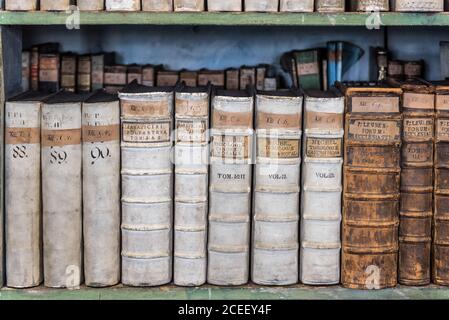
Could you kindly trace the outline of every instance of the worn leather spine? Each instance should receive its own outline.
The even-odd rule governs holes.
[[[37,286],[42,282],[41,253],[41,225],[42,219],[41,215],[40,176],[40,133],[41,101],[45,96],[31,93],[26,93],[7,102],[5,109],[5,202],[6,272],[7,286],[17,288],[25,288]]]
[[[204,11],[205,9],[205,0],[173,0],[174,2],[174,11],[199,12]]]
[[[69,10],[70,6],[76,2],[77,1],[71,0],[40,0],[40,10],[43,11],[64,11]]]
[[[134,286],[156,286],[168,283],[172,280],[172,265],[173,175],[173,165],[171,160],[174,93],[172,89],[151,88],[132,83],[120,92],[122,119],[122,284]]]
[[[288,91],[284,93],[278,92],[259,92],[256,97],[256,150],[257,158],[255,167],[253,211],[252,264],[252,282],[263,285],[291,285],[297,283],[299,278],[299,207],[300,177],[302,122],[302,109],[303,97],[295,92]]]
[[[251,196],[252,178],[253,137],[254,133],[253,124],[254,98],[252,94],[235,91],[230,92],[217,90],[212,100],[211,160],[209,207],[208,268],[208,283],[216,285],[242,285],[247,283],[249,279]]]
[[[164,12],[173,11],[173,0],[142,0],[142,11],[159,12]]]
[[[345,10],[345,0],[316,0],[315,3],[315,7],[317,12],[344,12]]]
[[[108,11],[140,11],[141,9],[141,1],[139,0],[106,0],[106,4],[105,2],[107,12]]]
[[[244,0],[245,11],[252,12],[277,12],[279,8],[279,0]]]
[[[21,82],[22,86],[22,92],[26,92],[30,90],[31,84],[30,82],[31,78],[31,51],[27,51],[25,50],[23,51],[22,52],[22,78]]]
[[[280,0],[280,11],[283,12],[313,12],[314,10],[314,6],[315,0]]]
[[[37,10],[37,6],[38,2],[37,0],[5,0],[5,9],[11,11],[33,11]]]
[[[98,287],[112,286],[120,282],[120,226],[121,214],[120,191],[120,111],[118,98],[114,96],[108,96],[103,93],[97,93],[83,103],[82,111],[83,167],[83,218],[85,282],[87,286]]]
[[[42,107],[42,193],[43,215],[43,236],[44,282],[45,286],[59,288],[74,288],[80,285],[82,278],[82,159],[81,132],[81,103],[78,96],[66,93],[62,93],[45,102]]]
[[[207,281],[207,230],[209,171],[208,159],[209,155],[208,143],[209,139],[209,109],[210,97],[208,88],[180,89],[175,93],[176,119],[175,172],[175,202],[174,269],[174,284],[182,286],[201,286]]]
[[[444,82],[436,84],[436,94],[435,105],[436,109],[435,152],[435,164],[434,168],[435,172],[434,211],[435,209],[433,223],[434,227],[433,234],[433,257],[432,261],[433,271],[433,280],[435,284],[449,286],[449,155],[448,151],[449,147],[449,83]]]
[[[77,5],[80,11],[100,11],[104,10],[105,2],[104,0],[77,0]]]
[[[303,163],[301,217],[301,225],[300,274],[302,283],[310,285],[331,285],[340,283],[341,221],[342,176],[343,156],[343,131],[344,97],[335,90],[327,92],[306,92],[305,101]]]
[[[400,225],[399,234],[399,283],[406,285],[425,285],[430,283],[431,277],[431,252],[433,205],[433,187],[434,181],[433,176],[434,154],[434,116],[435,106],[434,89],[430,86],[417,80],[412,80],[404,82],[396,82],[403,90],[403,135],[402,158],[401,189]]]
[[[207,7],[208,11],[226,12],[229,11],[229,12],[238,11],[236,12],[242,11],[243,7],[242,4],[242,0],[229,0],[225,1],[221,0],[207,0]]]
[[[444,0],[418,0],[420,1],[412,0],[391,0],[392,11],[409,12],[439,12],[444,11]]]
[[[400,189],[400,160],[402,120],[400,109],[401,89],[387,86],[363,85],[359,86],[348,84],[342,87],[346,95],[345,153],[344,166],[344,192],[342,246],[342,283],[345,287],[357,289],[379,289],[397,286],[399,205]]]

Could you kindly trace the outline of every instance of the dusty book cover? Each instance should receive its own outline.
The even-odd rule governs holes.
[[[231,12],[235,11],[237,12],[242,11],[243,6],[242,5],[243,1],[241,0],[229,0],[225,1],[221,0],[207,0],[207,7],[208,11],[223,12]]]
[[[350,0],[350,7],[351,11],[361,12],[382,11],[389,11],[390,9],[389,0]]]
[[[80,11],[100,11],[104,10],[105,6],[105,0],[77,0],[77,5]]]
[[[156,12],[164,12],[173,11],[173,0],[142,0],[142,9],[143,11]]]
[[[409,12],[439,12],[444,11],[444,0],[418,0],[420,1],[412,0],[391,0],[392,11]]]
[[[315,3],[315,8],[317,12],[344,12],[345,10],[345,0],[316,0]]]
[[[69,10],[71,5],[75,5],[76,4],[76,0],[40,0],[40,10],[43,11],[65,11]]]
[[[205,10],[205,0],[173,0],[174,2],[174,11],[199,12],[198,11],[200,12]]]
[[[38,0],[5,0],[5,9],[11,11],[36,11],[38,7]]]
[[[314,6],[315,0],[280,0],[280,11],[283,12],[313,12],[314,10]]]
[[[108,11],[140,11],[141,9],[141,1],[139,0],[106,0],[105,4],[107,12]]]
[[[244,7],[245,11],[252,12],[277,12],[279,9],[279,0],[244,0]]]

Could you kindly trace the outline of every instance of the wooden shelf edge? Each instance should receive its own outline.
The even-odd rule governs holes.
[[[228,12],[218,13],[210,12],[186,13],[116,12],[108,12],[80,12],[80,25],[205,25],[217,25],[230,26],[234,25],[261,26],[265,25],[280,26],[363,26],[377,22],[369,18],[371,14],[350,12],[333,14],[307,13],[250,13],[244,12],[232,13]],[[0,25],[66,25],[72,14],[64,12],[20,12],[0,11]],[[449,12],[443,13],[405,13],[388,12],[380,14],[382,26],[449,26]]]
[[[346,289],[339,286],[327,287],[316,287],[297,286],[277,288],[273,287],[261,287],[250,285],[250,286],[230,288],[207,286],[196,288],[184,288],[172,286],[166,286],[154,288],[133,288],[120,286],[98,289],[89,288],[82,286],[79,290],[51,289],[41,287],[23,290],[4,288],[0,290],[0,300],[128,300],[279,300],[367,300],[405,300],[412,299],[425,300],[429,299],[436,300],[449,300],[449,288],[436,286],[422,287],[409,287],[401,286],[393,289],[377,290],[356,290]]]

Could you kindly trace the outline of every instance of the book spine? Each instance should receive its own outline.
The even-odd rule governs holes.
[[[299,259],[299,236],[300,184],[302,103],[303,97],[273,97],[258,95],[256,101],[256,123],[257,159],[255,169],[254,200],[253,214],[252,279],[254,283],[265,285],[291,285],[298,282]]]
[[[315,0],[280,0],[280,11],[283,12],[313,12],[314,10],[314,4]]]
[[[98,55],[93,55],[91,58],[92,64],[91,83],[92,91],[94,92],[98,90],[103,89],[104,85],[104,56],[105,55],[102,54]]]
[[[418,1],[408,0],[392,0],[392,7],[393,11],[408,12],[439,12],[444,11],[444,0],[422,0]]]
[[[155,71],[154,67],[150,66],[147,66],[143,68],[142,73],[142,84],[146,86],[153,87],[155,84]]]
[[[81,104],[44,104],[42,108],[42,196],[43,210],[43,232],[44,276],[45,286],[61,288],[78,286],[81,282],[82,255],[81,251],[82,241],[82,187],[81,176],[82,158],[81,135]]]
[[[233,70],[227,70],[226,73],[226,89],[229,90],[238,90],[239,88],[239,80],[240,74],[239,70],[235,69],[231,69]]]
[[[61,86],[64,90],[72,92],[76,92],[76,76],[77,64],[77,60],[76,56],[62,56],[61,63]]]
[[[126,71],[126,67],[120,66],[115,66],[111,67],[105,67],[104,70],[104,86],[105,90],[109,93],[116,93],[120,90],[125,86],[126,86],[127,76]]]
[[[335,61],[336,77],[336,81],[340,82],[342,81],[343,71],[343,42],[340,41],[336,43],[336,57]],[[334,84],[335,83],[331,84],[334,85]]]
[[[188,12],[204,11],[205,9],[204,3],[205,5],[205,0],[174,0],[174,11],[190,11]]]
[[[59,78],[60,66],[60,59],[59,54],[43,54],[39,56],[39,91],[53,93],[58,91],[60,86],[59,87],[60,76]]]
[[[208,269],[208,283],[216,285],[242,285],[247,283],[249,279],[250,220],[252,172],[253,116],[254,101],[252,97],[223,97],[217,96],[213,98],[211,143],[210,204],[209,220]]]
[[[345,10],[345,0],[316,0],[315,3],[316,11],[319,12],[344,12]]]
[[[7,102],[5,112],[5,173],[6,257],[7,286],[17,288],[25,288],[39,285],[42,281],[41,258],[41,217],[40,178],[40,103],[12,102]]]
[[[300,259],[301,263],[300,272],[302,283],[310,285],[327,285],[338,284],[340,280],[340,262],[341,240],[340,234],[341,220],[342,178],[343,154],[343,122],[344,98],[318,98],[306,97],[305,106],[305,129],[303,155],[304,155],[302,185],[301,230],[301,250]]]
[[[71,4],[73,4],[73,1],[69,0],[40,0],[40,10],[43,11],[64,11],[69,10]]]
[[[436,128],[435,161],[435,188],[434,201],[435,207],[433,241],[433,279],[436,284],[441,285],[449,285],[449,271],[447,267],[449,264],[449,184],[449,137],[448,133],[449,127],[449,92],[446,91],[437,93],[436,98]]]
[[[267,68],[265,67],[258,67],[256,70],[256,89],[260,91],[263,91],[264,89],[266,73],[267,73]]]
[[[304,51],[296,53],[296,68],[298,79],[299,86],[304,90],[317,90],[321,89],[321,83],[322,85],[320,70],[320,66],[321,62],[319,58],[319,54],[317,50],[312,50],[310,51]]]
[[[327,85],[328,87],[332,87],[337,79],[337,50],[336,43],[334,42],[329,42],[327,46],[327,50],[328,56],[327,55],[328,66],[327,70],[328,76],[328,81]]]
[[[77,0],[77,5],[80,11],[100,11],[104,10],[104,0]]]
[[[245,11],[252,12],[277,12],[279,8],[279,0],[244,0],[245,6]]]
[[[242,68],[240,71],[240,90],[245,90],[249,86],[255,86],[256,84],[256,69],[254,68]]]
[[[120,94],[122,114],[122,281],[125,285],[138,286],[156,286],[169,283],[172,278],[172,246],[173,194],[173,166],[171,160],[172,138],[171,140],[173,107],[173,92],[154,92],[145,94]]]
[[[78,92],[83,93],[87,93],[91,92],[91,85],[92,63],[91,56],[80,56],[78,58],[77,83],[77,88]]]
[[[226,1],[218,0],[207,0],[207,5],[208,11],[220,12],[220,11],[224,12],[229,11],[227,12],[231,12],[235,11],[238,12],[242,11],[242,0],[230,0]]]
[[[22,54],[22,92],[25,92],[30,90],[31,69],[31,55],[30,51],[23,51]]]
[[[39,54],[38,47],[34,47],[31,49],[30,64],[30,82],[31,90],[36,91],[39,89]]]
[[[400,191],[400,154],[402,121],[400,111],[400,93],[384,92],[380,88],[378,92],[361,93],[348,91],[346,102],[347,106],[345,138],[344,181],[344,191],[342,251],[342,262],[341,269],[343,286],[356,289],[378,289],[397,286],[398,236],[398,215]]]
[[[84,103],[82,111],[83,166],[83,205],[85,281],[87,286],[101,287],[115,285],[120,281],[120,221],[121,217],[120,206],[120,120],[119,102],[116,101],[107,103]]]
[[[168,11],[173,11],[173,0],[142,0],[142,10],[145,11],[155,12]]]
[[[176,116],[175,179],[176,183],[175,192],[174,263],[174,284],[182,286],[200,286],[206,282],[207,262],[207,226],[208,204],[208,189],[209,181],[208,176],[209,136],[209,92],[188,93],[184,92],[177,92],[175,101],[176,109]]]
[[[5,3],[5,9],[11,11],[36,11],[37,9],[37,5],[38,1],[36,0],[6,0]]]
[[[106,0],[106,10],[109,11],[140,11],[141,9],[141,1],[139,0]]]
[[[434,182],[433,175],[434,151],[434,120],[435,98],[433,93],[424,93],[408,91],[403,93],[403,137],[401,187],[401,204],[399,238],[399,283],[406,285],[422,285],[429,284],[431,275],[430,267],[431,255],[433,204],[433,186]]]
[[[365,12],[378,11],[389,11],[389,0],[351,0],[351,11]]]

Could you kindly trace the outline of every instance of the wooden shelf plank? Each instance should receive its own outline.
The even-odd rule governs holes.
[[[4,288],[0,290],[0,300],[69,300],[73,299],[92,300],[179,300],[247,300],[251,299],[260,300],[280,299],[309,300],[313,299],[334,300],[349,299],[353,300],[362,299],[382,299],[395,300],[420,299],[445,300],[449,299],[449,288],[435,286],[423,287],[400,287],[392,289],[373,291],[368,291],[346,289],[338,286],[328,287],[317,287],[295,286],[280,288],[266,287],[251,286],[227,288],[208,286],[197,288],[184,288],[169,286],[154,288],[133,288],[118,286],[110,288],[96,289],[82,287],[78,290],[50,289],[40,287],[32,289],[20,290]]]
[[[139,25],[144,24],[155,25],[249,25],[259,26],[263,25],[284,26],[366,26],[369,14],[361,13],[324,14],[314,13],[215,13],[211,12],[191,13],[160,13],[138,12],[80,12],[80,25]],[[65,25],[70,14],[63,12],[14,12],[0,11],[0,25]],[[382,25],[387,26],[449,26],[449,13],[428,14],[424,13],[399,13],[389,12],[380,14]]]

